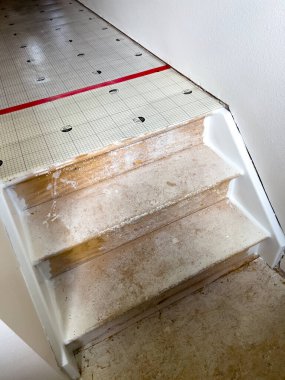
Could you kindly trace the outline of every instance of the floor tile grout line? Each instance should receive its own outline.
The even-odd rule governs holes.
[[[82,93],[111,85],[128,81],[134,79],[163,71],[171,68],[168,64],[161,66],[132,74],[118,78],[93,85],[74,90],[56,95],[36,100],[5,108],[0,110],[0,115],[9,114],[21,110],[37,106],[38,105],[51,102],[60,99],[73,96]]]

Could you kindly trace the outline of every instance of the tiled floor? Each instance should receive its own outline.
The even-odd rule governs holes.
[[[65,161],[77,155],[95,150],[124,138],[136,136],[187,120],[221,107],[217,101],[171,68],[162,72],[156,73],[114,85],[90,91],[0,116],[0,180],[8,180],[25,173]],[[20,0],[8,3],[0,2],[0,109],[59,94],[164,65],[164,63],[74,0],[46,0],[39,3],[29,0],[23,4]],[[68,128],[69,132],[63,133],[62,128]],[[84,56],[77,56],[83,52]]]

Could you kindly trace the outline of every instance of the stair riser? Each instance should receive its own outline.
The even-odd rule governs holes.
[[[159,295],[154,299],[149,300],[142,304],[138,307],[133,309],[116,319],[108,321],[103,325],[87,333],[78,340],[70,342],[65,342],[70,349],[75,350],[90,343],[93,345],[121,331],[134,323],[141,320],[184,297],[193,293],[228,273],[239,268],[255,259],[257,255],[249,253],[255,250],[251,247],[241,252],[235,254],[226,260],[216,264],[206,270],[201,272],[195,276],[190,278],[182,283],[166,291]]]
[[[226,197],[230,178],[213,187],[196,194],[170,205],[164,205],[164,207],[150,214],[141,216],[135,220],[130,220],[123,225],[100,235],[91,240],[82,243],[60,254],[53,256],[49,259],[49,276],[52,277],[71,269],[78,265],[95,257],[106,253],[122,245],[149,233],[166,225],[209,206],[222,200]],[[46,264],[44,272],[48,271],[47,270]]]
[[[163,158],[185,149],[202,143],[203,125],[204,118],[200,118],[180,126],[174,127],[139,138],[126,140],[119,144],[110,146],[99,152],[92,154],[80,156],[69,163],[42,173],[39,173],[10,186],[7,190],[13,193],[18,201],[19,207],[24,210],[40,204],[60,197],[75,191],[95,184],[99,182],[137,168],[144,165]]]

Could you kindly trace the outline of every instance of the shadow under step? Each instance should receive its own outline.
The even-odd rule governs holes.
[[[249,249],[257,244],[268,236],[250,221],[226,199],[218,203],[141,237],[102,256],[98,257],[54,278],[51,282],[61,319],[65,344],[73,350],[92,341],[97,341],[107,337],[120,330],[133,321],[141,318],[148,313],[166,304],[171,297],[178,298],[189,288],[194,291],[224,274],[242,265],[256,256]]]
[[[186,149],[173,155],[89,187],[72,193],[53,201],[47,202],[24,211],[24,216],[34,256],[33,261],[36,265],[45,260],[45,272],[51,276],[55,276],[80,264],[94,257],[99,256],[124,244],[183,217],[222,200],[226,197],[229,181],[239,175],[236,171],[229,166],[206,146],[201,145]]]

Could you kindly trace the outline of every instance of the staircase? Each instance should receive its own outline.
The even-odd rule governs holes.
[[[258,244],[268,238],[268,234],[252,222],[228,200],[227,195],[230,182],[242,174],[225,162],[203,143],[204,116],[187,123],[162,130],[137,138],[126,140],[93,154],[81,156],[69,163],[21,180],[7,187],[6,191],[9,199],[17,205],[16,218],[25,240],[25,246],[40,283],[45,283],[48,289],[45,295],[54,309],[62,340],[67,349],[72,351],[91,342],[97,342],[108,337],[132,323],[167,305],[255,258]]]

